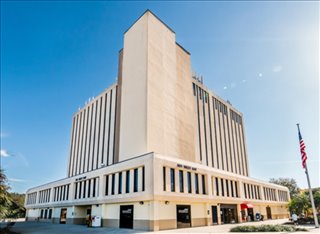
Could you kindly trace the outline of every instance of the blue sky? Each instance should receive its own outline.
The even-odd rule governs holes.
[[[309,170],[313,187],[319,186],[319,17],[319,2],[250,2],[124,2],[87,2],[83,1],[57,2],[52,1],[40,2],[17,2],[1,1],[1,167],[5,169],[13,191],[24,192],[30,187],[66,177],[72,114],[91,97],[97,95],[116,80],[117,72],[118,51],[123,47],[123,34],[146,9],[150,9],[176,32],[177,41],[191,53],[192,66],[195,71],[203,76],[206,86],[223,98],[229,101],[244,114],[248,148],[250,173],[252,177],[267,180],[273,177],[293,177],[301,188],[308,186],[301,165],[296,122],[300,123],[303,137],[307,148]]]

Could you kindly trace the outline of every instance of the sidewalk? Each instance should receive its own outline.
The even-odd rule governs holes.
[[[36,222],[17,222],[10,231],[24,234],[77,234],[88,234],[92,233],[97,234],[101,234],[106,233],[110,234],[117,233],[148,233],[146,234],[157,233],[161,234],[164,233],[211,233],[228,233],[230,229],[237,226],[250,225],[275,224],[282,224],[288,221],[287,219],[281,219],[277,220],[271,220],[260,222],[254,222],[238,224],[230,224],[210,226],[189,228],[184,229],[164,230],[166,231],[149,232],[129,229],[109,228],[89,228],[83,225],[60,224],[56,224]],[[319,233],[319,229],[315,229],[314,226],[299,226],[307,229],[312,233]],[[309,232],[294,232],[297,233],[302,233],[306,234]],[[271,233],[276,234],[276,231]]]

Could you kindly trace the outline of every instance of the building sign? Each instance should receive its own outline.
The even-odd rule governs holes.
[[[196,171],[197,169],[198,168],[187,166],[188,165],[177,164],[177,167],[186,169]]]
[[[128,209],[126,210],[122,210],[122,213],[125,214],[131,214],[132,213],[132,209]]]
[[[78,178],[74,181],[78,181],[86,179],[86,176]]]

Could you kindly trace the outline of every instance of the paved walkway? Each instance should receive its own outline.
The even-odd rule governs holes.
[[[231,228],[236,226],[247,225],[275,224],[282,224],[288,221],[287,219],[282,219],[280,220],[274,220],[259,222],[255,222],[239,224],[231,224],[210,226],[181,229],[170,230],[154,232],[148,232],[136,230],[129,229],[107,228],[88,228],[83,225],[56,224],[37,222],[17,222],[11,230],[11,231],[23,234],[71,234],[75,233],[80,234],[88,234],[92,233],[94,234],[111,233],[148,233],[146,234],[156,233],[160,234],[165,233],[222,233],[228,233]],[[310,231],[309,232],[315,233],[319,233],[319,229],[315,229],[314,226],[302,226]],[[306,234],[306,232],[298,232],[302,233]]]

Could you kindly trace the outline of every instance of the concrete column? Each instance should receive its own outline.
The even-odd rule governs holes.
[[[115,176],[115,188],[114,186],[115,190],[116,191],[114,191],[116,196],[117,193],[118,195],[119,183],[119,173],[116,173]]]
[[[195,184],[195,173],[191,172],[191,182],[192,190],[192,194],[195,194],[195,187],[196,189]]]
[[[175,172],[175,192],[180,192],[179,183],[179,170],[175,169],[174,174]]]
[[[245,199],[243,188],[243,182],[239,181],[238,181],[239,189],[238,187],[239,191],[238,189],[239,193],[239,197],[243,199]]]
[[[130,188],[129,192],[132,193],[133,193],[134,183],[134,170],[131,169],[130,172]]]
[[[217,204],[217,211],[218,225],[222,224],[221,223],[221,215],[220,204]]]
[[[122,192],[123,194],[126,193],[126,173],[124,170],[122,173]],[[111,191],[110,189],[109,191]],[[111,187],[110,188],[111,190]]]
[[[242,223],[241,208],[240,204],[237,204],[237,213],[238,223]]]
[[[94,184],[93,179],[91,179],[90,188],[90,198],[94,197],[93,196]]]
[[[112,187],[112,174],[109,174],[108,177],[108,196],[111,195]]]
[[[166,186],[166,191],[169,192],[171,191],[171,183],[170,172],[170,168],[168,167],[167,166],[165,170],[166,170],[165,174],[166,172],[166,182],[165,180]]]
[[[184,193],[188,193],[188,180],[187,171],[183,171],[183,178],[184,186],[183,184],[184,188]]]
[[[105,190],[105,177],[104,175],[100,175],[102,176],[98,177],[99,183],[99,190],[98,197],[102,198],[104,196]]]

